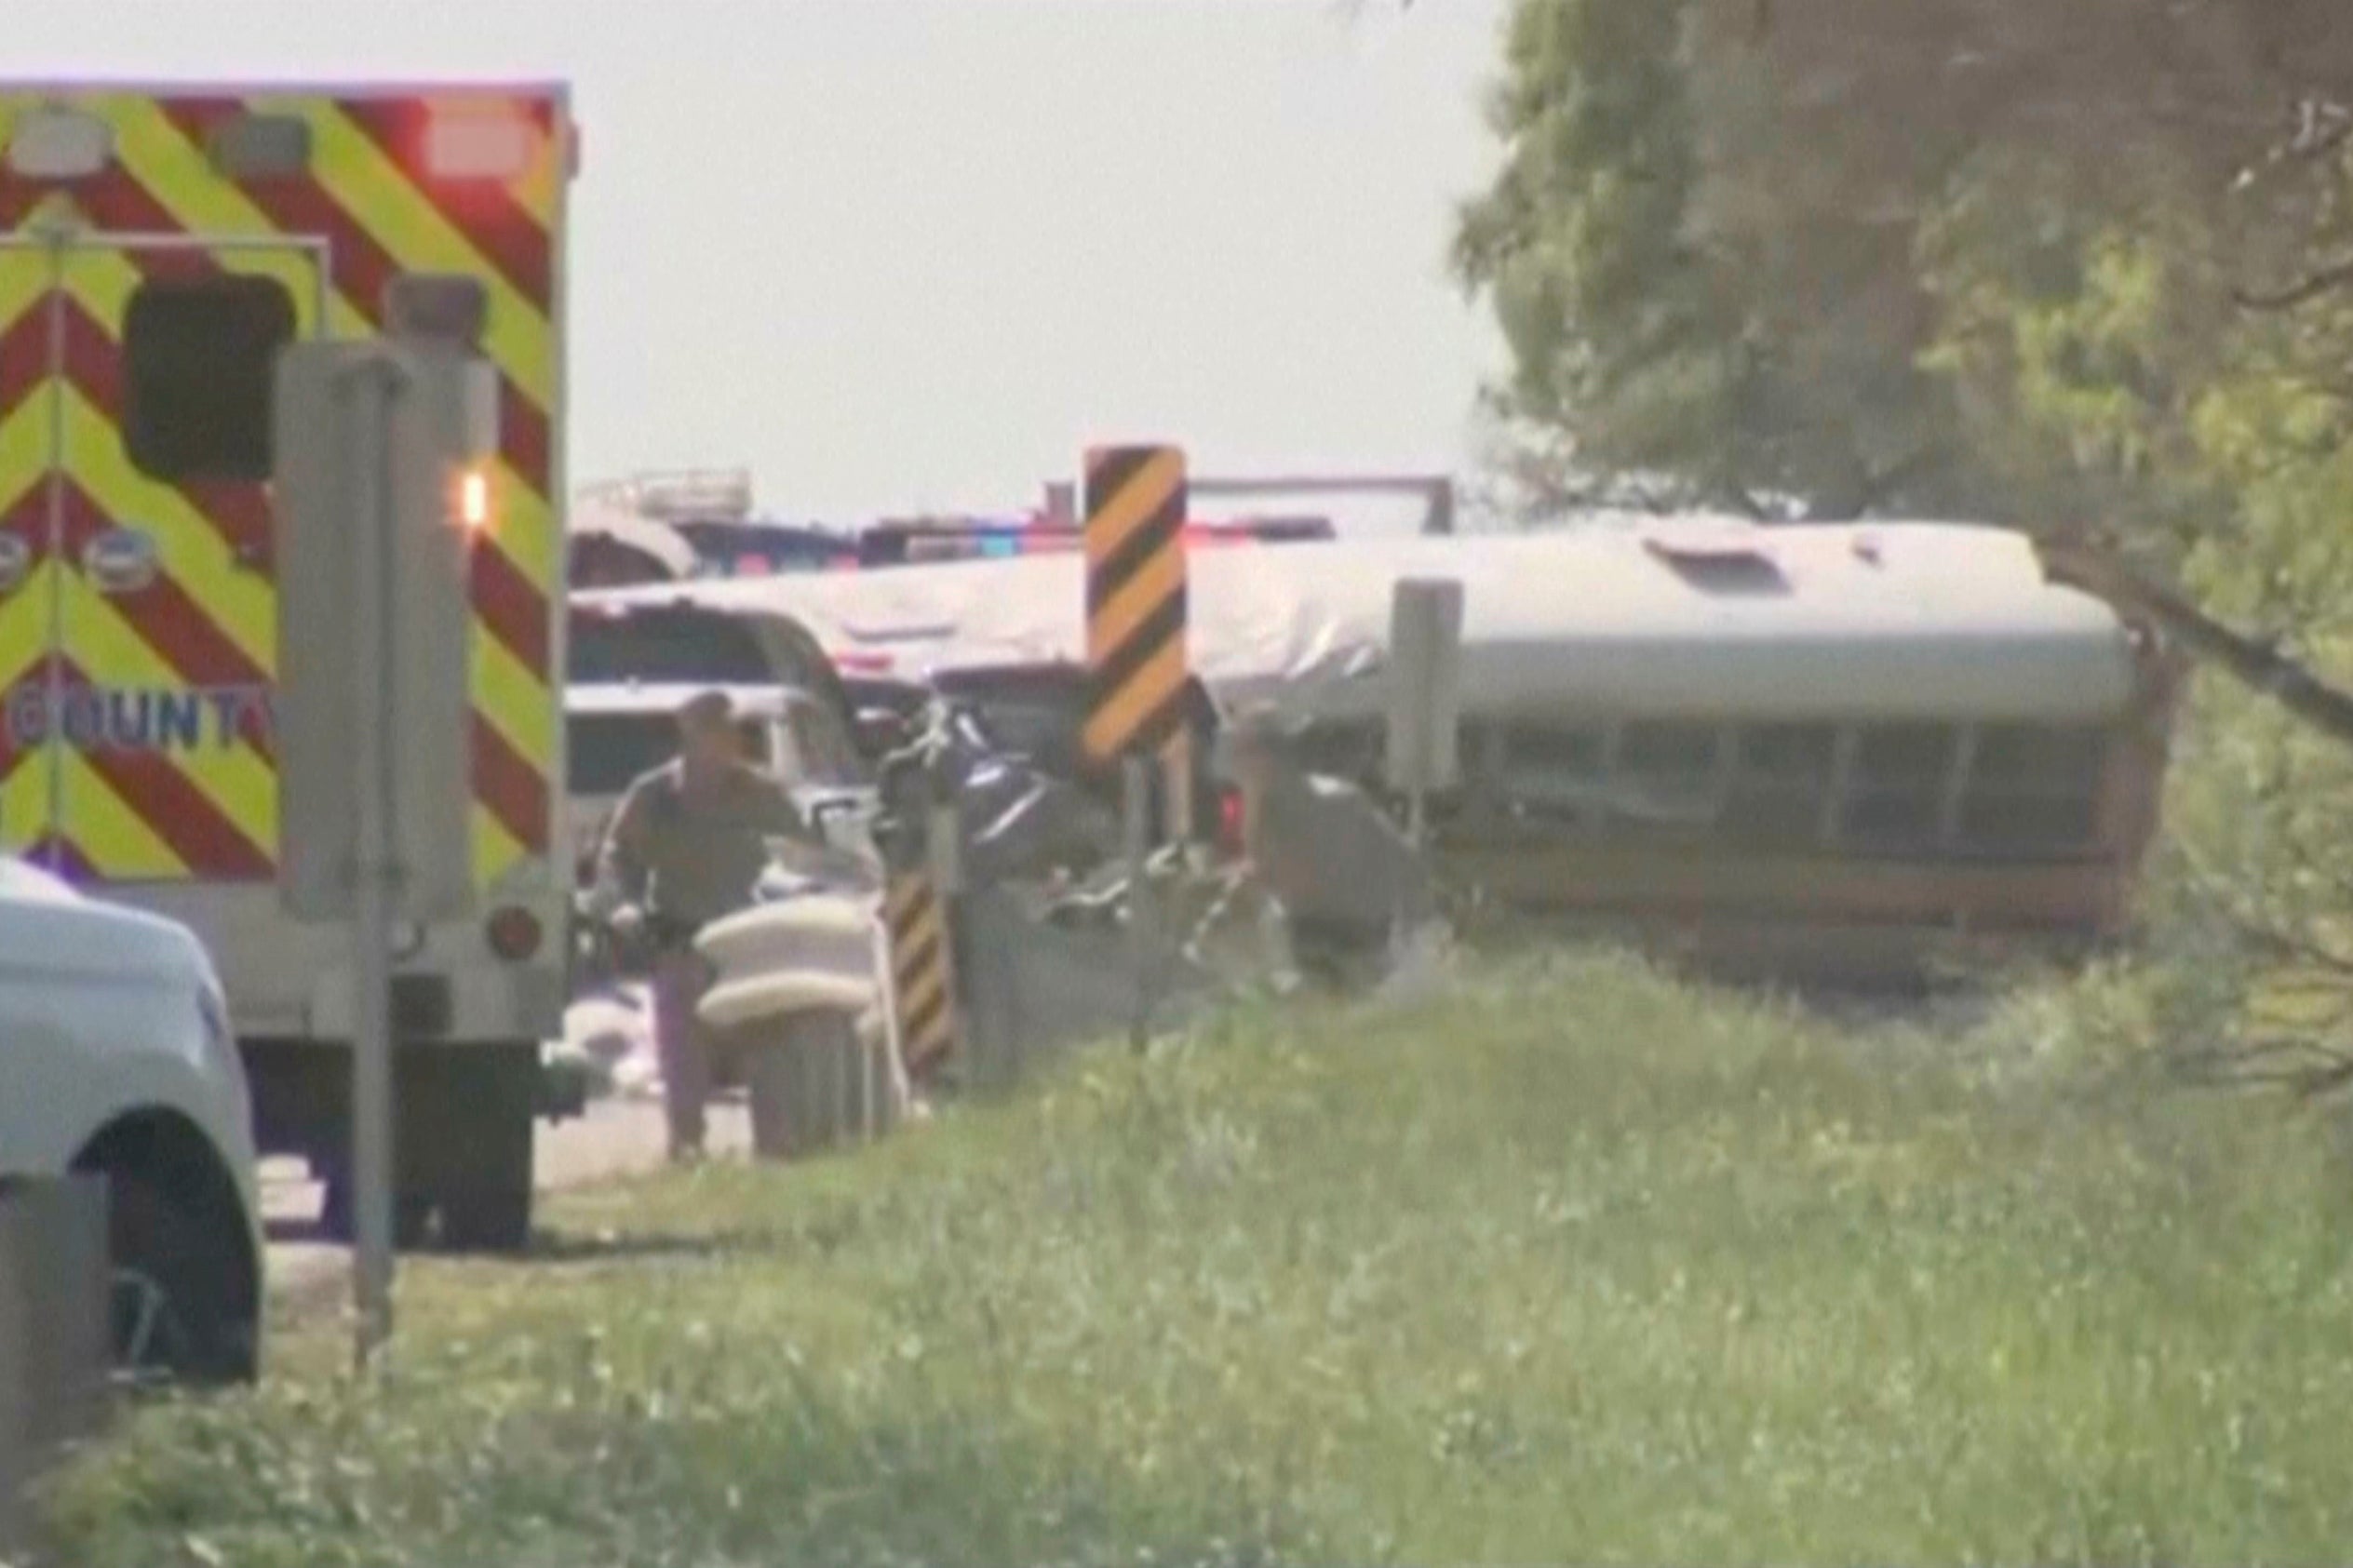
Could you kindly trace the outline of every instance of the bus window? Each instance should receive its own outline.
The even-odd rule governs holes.
[[[1300,737],[1298,754],[1308,771],[1365,784],[1383,778],[1386,738],[1383,727],[1373,720],[1317,722]]]
[[[1973,851],[2020,855],[2066,852],[2088,847],[2095,832],[2097,799],[2107,737],[2100,730],[2029,725],[1985,726],[1979,733],[1959,823],[1964,847]]]
[[[1499,786],[1505,754],[1506,728],[1495,721],[1465,717],[1459,730],[1457,743],[1461,795],[1465,802],[1476,802],[1485,807],[1495,805],[1502,792]]]
[[[575,610],[569,620],[567,679],[581,684],[621,682],[764,685],[776,683],[775,668],[756,634],[739,619],[690,607],[649,606],[616,613]]]
[[[1811,845],[1820,839],[1824,805],[1831,790],[1836,744],[1836,728],[1824,724],[1768,724],[1746,729],[1736,735],[1734,769],[1723,816],[1723,829],[1732,840],[1761,848]]]
[[[1864,726],[1858,730],[1851,777],[1840,811],[1840,838],[1857,847],[1883,852],[1922,852],[1937,848],[1942,833],[1943,805],[1955,759],[1956,732],[1950,726],[1917,723]]]
[[[1724,730],[1715,726],[1685,722],[1644,722],[1626,725],[1620,736],[1614,780],[1621,807],[1638,820],[1661,821],[1688,825],[1713,822],[1721,804]]]
[[[1542,811],[1579,815],[1599,808],[1608,752],[1607,727],[1597,724],[1513,723],[1502,732],[1499,784],[1509,800]]]

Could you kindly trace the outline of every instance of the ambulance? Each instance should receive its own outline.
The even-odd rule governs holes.
[[[329,1232],[348,1224],[350,977],[342,932],[289,921],[275,885],[281,839],[271,722],[277,665],[271,512],[273,365],[289,342],[401,330],[466,340],[497,369],[499,446],[484,534],[472,554],[472,850],[482,896],[469,919],[404,931],[395,990],[400,1234],[465,1248],[512,1249],[530,1235],[534,1124],[546,1101],[540,1042],[561,1032],[569,867],[562,781],[564,205],[579,146],[564,87],[542,84],[141,86],[0,81],[0,847],[92,893],[184,922],[213,954],[236,1025],[262,1152],[303,1156],[327,1185]]]

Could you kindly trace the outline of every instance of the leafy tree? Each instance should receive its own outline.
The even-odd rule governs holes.
[[[2214,611],[2341,683],[2353,683],[2353,21],[2339,0],[1522,0],[1513,11],[1489,116],[1505,155],[1492,185],[1463,207],[1454,258],[1463,284],[1493,307],[1512,351],[1512,372],[1489,400],[1518,442],[1523,491],[1557,500],[1631,476],[1687,499],[1741,503],[1788,495],[1813,516],[1968,515],[2038,527],[2096,519]],[[2283,975],[2338,998],[2334,1028],[2353,1013],[2353,755],[2232,687],[2201,682],[2176,767],[2165,869],[2154,900],[2169,939],[2193,945],[2204,972],[2244,981],[2239,1027],[2259,1037]]]
[[[2320,0],[1526,0],[1513,10],[1490,116],[1506,155],[1494,185],[1464,208],[1455,255],[1460,277],[1493,304],[1514,359],[1496,406],[1523,427],[1569,433],[1582,467],[1675,476],[1711,499],[1794,492],[1822,516],[1933,508],[2000,515],[2118,491],[2143,503],[2157,432],[2076,462],[2081,415],[2097,424],[2172,414],[2237,312],[2230,296],[2296,277],[2319,218],[2341,199],[2342,180],[2291,180],[2342,147],[2328,79],[2353,83],[2353,35]],[[2136,270],[2136,299],[2113,297]]]

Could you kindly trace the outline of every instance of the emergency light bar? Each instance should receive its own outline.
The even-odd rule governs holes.
[[[1078,528],[1047,521],[1008,525],[985,523],[886,524],[865,530],[857,564],[868,568],[987,559],[1008,559],[1029,555],[1070,553],[1082,549],[1084,537]],[[1180,536],[1187,548],[1217,548],[1328,537],[1328,529],[1315,532],[1287,521],[1270,525],[1200,523],[1186,525]]]

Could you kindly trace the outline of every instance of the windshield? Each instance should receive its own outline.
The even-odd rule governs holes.
[[[637,778],[670,760],[677,752],[676,725],[665,715],[625,715],[574,716],[568,720],[568,785],[573,795],[619,795]]]
[[[760,685],[773,683],[777,677],[755,631],[738,619],[690,608],[662,607],[633,610],[620,615],[575,610],[570,620],[568,679],[578,684],[626,682]]]
[[[568,787],[574,796],[621,795],[639,777],[671,761],[678,753],[677,725],[669,715],[659,713],[571,715],[568,720]],[[763,763],[768,759],[765,724],[749,719],[740,727],[744,757]]]

